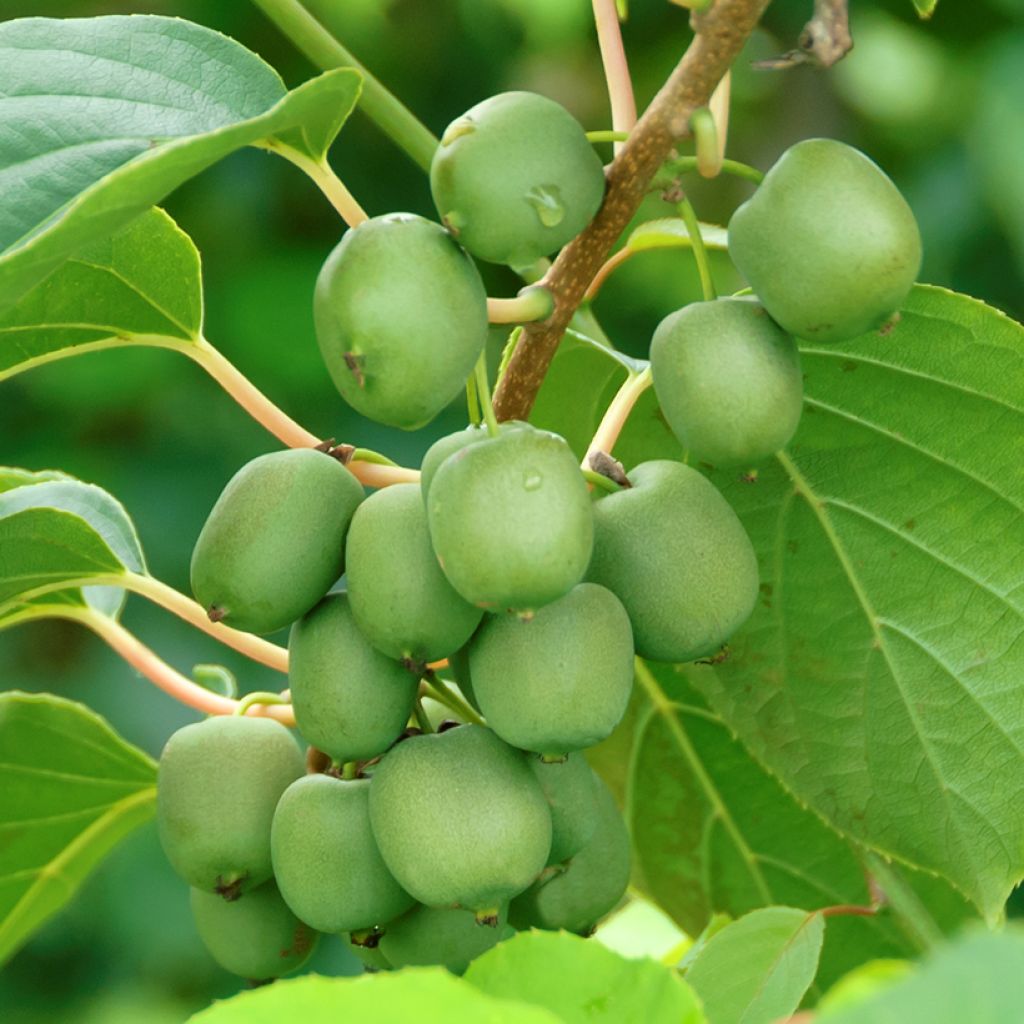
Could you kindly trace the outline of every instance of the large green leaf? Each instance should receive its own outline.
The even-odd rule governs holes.
[[[0,309],[10,304],[74,252],[115,232],[191,177],[243,146],[263,143],[319,161],[357,101],[361,77],[351,69],[334,69],[288,93],[276,72],[243,46],[211,30],[179,19],[151,16],[111,16],[82,19],[27,18],[0,23]]]
[[[9,485],[20,479],[20,484],[0,491],[0,612],[38,593],[47,592],[47,601],[66,584],[79,593],[78,598],[104,614],[116,616],[124,602],[123,589],[109,586],[82,586],[82,580],[145,571],[144,559],[135,529],[122,505],[102,488],[46,471],[39,482],[33,482],[36,476],[16,470],[0,470],[0,478]],[[75,600],[66,594],[59,601]]]
[[[823,915],[787,907],[767,907],[755,911],[730,924],[710,938],[686,971],[686,979],[700,997],[709,1024],[769,1024],[787,1017],[796,1010],[815,977],[824,936]]]
[[[850,845],[808,810],[798,805],[756,762],[691,687],[682,669],[653,664],[638,668],[634,734],[628,760],[626,813],[633,841],[636,882],[691,935],[697,935],[716,912],[736,917],[772,904],[798,905],[811,910],[844,904],[866,905],[872,900],[862,865]],[[820,981],[825,985],[869,957],[904,955],[912,951],[884,913],[877,916],[842,916],[831,921]],[[687,673],[710,673],[712,668],[690,668]]]
[[[115,347],[140,344],[179,347],[196,343],[202,327],[202,296],[199,255],[192,242],[162,210],[151,208],[112,236],[79,251],[11,307],[0,313],[0,379],[58,358]]]
[[[156,764],[141,751],[122,740],[103,719],[84,706],[49,694],[0,693],[0,962],[4,961],[43,923],[62,908],[75,893],[87,875],[118,842],[154,814]]]
[[[530,931],[498,945],[472,963],[465,976],[468,981],[492,996],[521,1000],[547,1008],[568,1024],[700,1024],[705,1020],[691,989],[670,969],[650,959],[627,959],[599,944],[567,933]]]
[[[830,347],[804,346],[805,417],[788,453],[758,464],[755,475],[722,470],[710,474],[740,514],[759,554],[763,596],[747,626],[732,640],[732,657],[699,681],[711,704],[759,759],[797,796],[839,829],[871,847],[949,878],[993,920],[1024,868],[1024,618],[1024,328],[984,304],[940,289],[920,286],[911,293],[897,326]]]
[[[357,978],[330,978],[311,976],[277,982],[272,986],[244,993],[214,1005],[189,1018],[195,1024],[335,1024],[366,1021],[376,1024],[457,1024],[476,1020],[484,1024],[560,1024],[560,1018],[538,1007],[492,998],[442,969],[407,968],[398,973],[365,975]]]
[[[1001,934],[973,932],[955,944],[940,948],[916,971],[904,980],[886,986],[853,1005],[827,1011],[815,1018],[815,1024],[969,1024],[1007,1024],[1021,1020],[1024,1006],[1024,930],[1013,926]]]

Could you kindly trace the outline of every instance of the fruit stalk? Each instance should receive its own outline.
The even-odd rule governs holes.
[[[368,215],[342,181],[325,160],[315,161],[297,150],[279,145],[271,145],[266,148],[286,159],[301,170],[313,181],[339,214],[349,228],[355,228],[368,219]]]
[[[555,296],[555,313],[544,323],[527,325],[496,395],[496,411],[500,419],[526,419],[562,335],[591,282],[639,206],[655,174],[669,156],[674,145],[687,134],[691,114],[706,103],[756,25],[769,0],[719,0],[708,11],[693,15],[696,31],[693,41],[609,168],[605,199],[593,222],[562,250],[543,282]]]
[[[627,133],[633,129],[637,119],[637,112],[632,83],[622,39],[615,0],[593,0],[593,13],[610,101],[613,130]],[[621,142],[616,142],[615,149],[616,154],[621,150]]]
[[[652,383],[652,376],[649,366],[641,372],[628,377],[610,403],[598,428],[593,437],[583,464],[584,469],[589,468],[590,453],[599,451],[610,454],[627,419],[637,401],[643,393]]]
[[[206,689],[179,673],[112,618],[87,608],[69,606],[54,616],[77,621],[91,629],[121,657],[159,688],[181,703],[211,715],[230,715],[236,712],[239,702]],[[290,704],[260,705],[247,710],[248,714],[274,718],[286,725],[294,726],[294,718]]]
[[[203,338],[194,344],[180,349],[203,368],[243,409],[282,443],[292,448],[317,447],[322,441],[292,419],[261,392],[224,356]],[[388,466],[354,459],[346,466],[360,482],[371,487],[381,487],[397,483],[418,482],[419,471],[402,467]]]
[[[359,102],[361,110],[416,163],[428,172],[438,142],[431,132],[297,0],[252,0],[278,28],[315,65],[325,70],[341,67],[355,68],[364,77]]]

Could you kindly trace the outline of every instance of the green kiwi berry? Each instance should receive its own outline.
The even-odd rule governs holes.
[[[411,966],[443,966],[456,975],[464,974],[471,961],[514,933],[507,925],[507,907],[499,908],[496,925],[489,927],[478,923],[472,912],[456,908],[436,908],[417,906],[404,915],[389,923],[380,942],[379,949],[388,962],[396,968]]]
[[[603,200],[605,181],[602,165],[580,124],[561,106],[548,98],[530,92],[508,92],[485,99],[448,126],[433,159],[430,177],[434,201],[442,220],[475,257],[491,262],[523,267],[560,248],[577,235],[594,216]]]
[[[784,448],[799,424],[802,407],[803,387],[798,348],[793,338],[780,328],[755,299],[734,297],[690,304],[664,318],[654,333],[650,353],[654,387],[665,419],[692,459],[716,465],[754,462]]]
[[[170,737],[161,754],[157,784],[157,818],[162,845],[173,868],[189,885],[207,892],[216,892],[230,900],[270,879],[272,872],[270,830],[275,807],[283,791],[305,772],[304,756],[290,731],[273,719],[242,716],[217,716],[179,729]]]
[[[347,584],[351,610],[363,635],[380,651],[392,658],[427,663],[443,658],[465,645],[479,623],[483,612],[463,599],[453,588],[439,566],[431,544],[426,512],[418,484],[398,484],[379,490],[360,506],[353,518],[347,542]]]
[[[473,262],[442,226],[412,214],[391,214],[369,219],[347,233],[325,261],[317,281],[314,299],[315,330],[324,362],[340,394],[356,411],[379,422],[410,430],[424,426],[460,393],[487,340],[486,291]]]
[[[431,445],[422,459],[420,473],[420,485],[424,504],[428,499],[429,491],[434,475],[447,458],[466,447],[481,441],[487,440],[490,436],[488,429],[485,425],[470,425],[462,430],[443,436]],[[505,433],[527,426],[519,421],[507,421],[499,424],[499,433]]]
[[[386,864],[400,884],[421,903],[434,907],[460,906],[487,920],[495,917],[500,906],[530,885],[546,864],[551,844],[551,816],[544,794],[523,753],[508,746],[491,731],[481,726],[465,725],[442,732],[408,738],[386,753],[375,770],[370,791],[370,814],[374,835]]]
[[[193,888],[189,896],[193,917],[202,942],[218,964],[232,973],[254,981],[265,981],[294,972],[306,963],[315,949],[319,938],[318,932],[297,918],[282,898],[272,879],[233,902],[226,902],[214,894]]]
[[[624,605],[631,621],[637,654],[655,661],[688,662],[717,652],[750,615],[757,598],[759,579],[756,555],[741,522],[720,492],[697,470],[673,461],[653,461],[641,464],[628,475],[632,487],[601,497],[594,505],[595,543],[587,578],[610,589]]]
[[[489,725],[507,744],[553,757],[588,747],[607,737],[622,718],[632,688],[634,651],[629,616],[619,599],[604,586],[584,582],[527,618],[512,616],[489,616],[474,636],[468,651],[473,692]]]
[[[433,478],[428,499],[428,520],[433,547],[444,572],[457,591],[468,601],[487,610],[515,609],[521,611],[533,610],[567,593],[583,576],[591,555],[593,531],[590,495],[573,453],[561,436],[525,427],[463,447],[444,461]]]
[[[601,919],[617,905],[625,893],[630,878],[630,840],[628,831],[612,795],[605,784],[595,777],[595,789],[598,815],[596,825],[590,839],[561,869],[551,869],[528,890],[511,903],[509,913],[510,920],[517,929],[532,927],[553,930],[562,929],[580,934],[589,934]]]
[[[548,865],[561,864],[572,857],[588,843],[596,828],[599,817],[599,809],[595,776],[582,753],[569,753],[563,761],[546,761],[540,758],[530,758],[529,763],[547,798],[552,818],[552,844],[548,859]]]
[[[283,793],[274,815],[271,838],[274,875],[284,899],[295,914],[320,932],[359,931],[385,923],[411,907],[414,901],[391,876],[377,848],[369,822],[369,779],[344,780],[324,773],[298,779]]]
[[[191,562],[191,585],[197,601],[207,609],[211,618],[246,631],[263,634],[288,626],[316,604],[341,575],[344,567],[345,538],[352,515],[365,494],[359,482],[335,458],[314,449],[292,449],[256,457],[235,474],[215,504],[197,540]]]
[[[410,716],[418,685],[417,677],[397,661],[376,650],[359,630],[346,593],[331,594],[292,627],[289,639],[289,683],[296,721],[306,741],[338,762],[369,759],[383,752],[400,735]]]
[[[809,341],[839,342],[880,327],[904,302],[921,267],[921,240],[914,214],[894,184],[879,167],[860,151],[834,139],[809,139],[790,147],[771,169],[752,197],[735,211],[728,226],[730,256],[770,315],[788,332]]]

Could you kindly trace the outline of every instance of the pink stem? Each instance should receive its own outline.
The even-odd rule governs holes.
[[[595,23],[610,101],[613,130],[630,132],[636,123],[637,113],[633,88],[623,43],[615,0],[592,0]],[[622,143],[615,143],[615,153],[620,150]]]
[[[205,689],[175,670],[115,620],[94,610],[68,607],[59,614],[63,617],[78,621],[90,628],[110,646],[115,652],[163,691],[181,703],[208,714],[217,715],[234,714],[240,702]],[[294,726],[295,722],[291,704],[276,705],[254,705],[245,712],[252,715],[272,717],[286,725]]]

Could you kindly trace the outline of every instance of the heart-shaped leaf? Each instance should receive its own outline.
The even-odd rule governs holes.
[[[72,898],[88,874],[118,842],[154,814],[156,764],[146,754],[122,740],[103,719],[84,706],[49,694],[0,693],[0,964],[5,960],[37,929]]]
[[[287,93],[278,75],[256,55],[220,33],[179,19],[142,15],[68,19],[26,18],[0,23],[0,52],[4,71],[0,99],[0,309],[11,304],[76,250],[110,235],[163,198],[177,186],[242,146],[262,144],[320,161],[357,100],[361,78],[352,69],[335,69]]]
[[[762,599],[732,646],[732,657],[699,681],[714,708],[776,777],[833,825],[870,847],[947,877],[994,920],[1024,866],[1024,609],[1024,328],[984,304],[935,287],[917,286],[907,300],[899,324],[838,345],[802,347],[806,397],[804,419],[788,452],[740,472],[716,470],[709,473],[739,513],[759,553]]]

